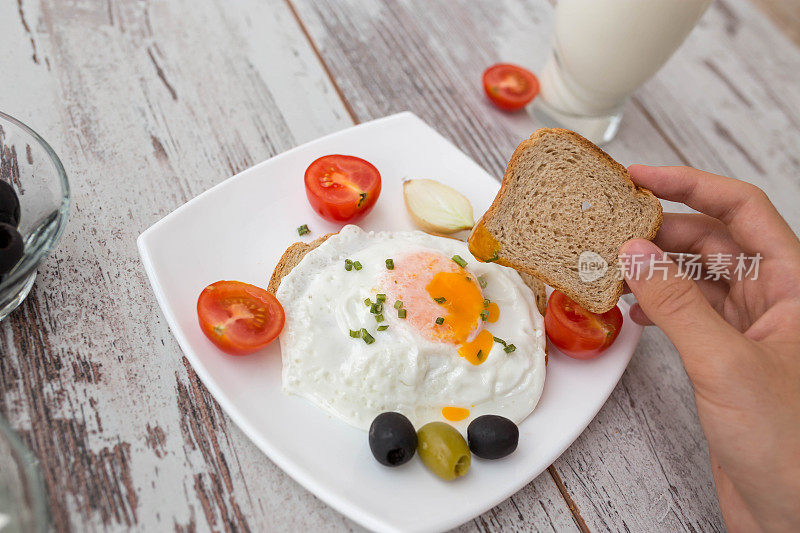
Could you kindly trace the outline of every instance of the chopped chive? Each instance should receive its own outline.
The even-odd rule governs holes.
[[[382,325],[377,327],[377,331],[384,331],[388,329],[390,327],[387,325]]]
[[[394,304],[394,308],[399,310],[403,308],[403,302],[400,300],[396,300],[396,301]]]
[[[489,258],[484,261],[488,263],[492,262],[496,262],[499,258],[498,253],[499,252],[495,251],[492,257]]]
[[[373,304],[373,302],[368,298],[367,297],[364,301],[364,304],[367,306],[372,306]]]
[[[486,288],[487,284],[487,282],[484,276],[478,276],[478,278],[477,278],[481,288]]]
[[[483,359],[483,354],[482,350],[478,350],[476,357],[478,361],[482,361]]]
[[[442,304],[446,302],[446,298],[442,297],[437,297],[439,298],[434,298],[434,302],[435,301],[440,304]]]
[[[376,295],[376,298],[377,302],[382,303],[386,301],[386,294],[380,293]]]
[[[497,337],[493,337],[493,340],[498,343],[504,346],[504,347],[507,346],[507,342],[502,339]]]
[[[357,205],[357,207],[361,207],[362,204],[367,197],[367,193],[363,192],[359,194],[359,201]]]
[[[383,322],[384,321],[384,317],[383,314],[376,314],[375,317],[376,322],[379,323]]]
[[[464,268],[467,266],[467,262],[460,256],[455,254],[452,258],[453,261],[461,267]]]
[[[407,313],[406,309],[399,309],[398,312],[398,318],[403,319],[405,319],[407,315]]]
[[[489,315],[488,310],[485,309],[480,312],[480,317],[482,321],[487,321]]]
[[[385,264],[387,269],[389,270],[393,270],[394,268],[394,264],[393,259],[390,258],[385,260]]]
[[[370,310],[371,314],[381,314],[383,310],[383,306],[382,304],[378,302],[371,305]]]
[[[438,325],[442,325],[444,322],[444,318],[442,317],[437,317],[435,321],[436,324]]]
[[[360,338],[361,336],[361,331],[359,330],[350,330],[349,333],[351,338]]]
[[[301,236],[310,233],[310,230],[306,224],[303,224],[297,228],[298,235]]]
[[[504,349],[505,352],[508,353],[514,352],[516,349],[515,345],[513,344],[508,344]]]
[[[362,266],[360,262],[358,261],[354,261],[353,263],[353,267],[354,267],[356,271],[360,271],[362,268]]]
[[[375,341],[374,337],[370,335],[368,331],[362,327],[361,331],[362,337],[365,343],[369,345],[370,344],[371,344]]]
[[[351,271],[353,267],[353,262],[349,259],[345,259],[344,263],[344,267],[346,271]]]
[[[490,303],[490,300],[488,299],[484,299],[483,303],[483,307],[487,309]]]

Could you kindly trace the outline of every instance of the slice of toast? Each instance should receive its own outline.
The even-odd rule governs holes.
[[[564,293],[589,311],[602,313],[614,307],[622,293],[623,283],[617,269],[619,247],[630,238],[654,239],[662,221],[662,210],[658,199],[649,191],[633,184],[626,169],[588,140],[568,129],[538,129],[518,146],[509,162],[499,191],[491,206],[475,226],[468,240],[471,253],[482,261],[494,261],[535,277]]]

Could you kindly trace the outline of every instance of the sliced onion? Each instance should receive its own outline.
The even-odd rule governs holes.
[[[404,196],[406,207],[414,223],[426,232],[448,234],[463,230],[470,229],[474,226],[473,209],[468,199],[457,191],[450,187],[431,179],[412,179],[404,182]]]

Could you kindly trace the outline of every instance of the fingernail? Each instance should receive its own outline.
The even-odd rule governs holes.
[[[646,275],[649,271],[653,262],[664,258],[664,252],[652,242],[644,239],[633,239],[623,244],[619,253],[619,259],[623,274],[626,280],[637,280],[642,274]]]

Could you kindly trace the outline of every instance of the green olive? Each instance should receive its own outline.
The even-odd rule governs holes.
[[[468,472],[471,460],[471,454],[467,443],[460,433],[453,427],[443,422],[431,422],[418,429],[418,453],[424,464],[435,474],[445,480],[451,480],[464,475]]]

